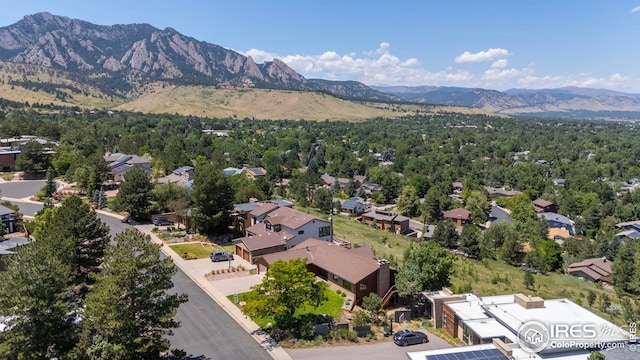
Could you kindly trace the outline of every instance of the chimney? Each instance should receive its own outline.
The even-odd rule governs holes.
[[[391,276],[389,261],[385,259],[379,259],[378,261],[379,265],[377,277],[377,292],[380,297],[384,297],[390,288]]]
[[[309,248],[310,247],[306,246],[306,251],[309,252]]]

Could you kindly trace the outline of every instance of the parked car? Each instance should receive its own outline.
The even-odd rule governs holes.
[[[173,225],[173,222],[168,219],[167,218],[162,216],[158,216],[153,220],[153,224],[157,226],[169,226]]]
[[[396,345],[401,346],[405,346],[417,344],[426,343],[429,341],[427,335],[423,333],[418,331],[406,330],[402,330],[394,334],[393,340]]]
[[[215,251],[217,252],[213,252],[210,254],[210,258],[212,262],[229,261],[234,259],[233,254],[229,253],[225,251]]]

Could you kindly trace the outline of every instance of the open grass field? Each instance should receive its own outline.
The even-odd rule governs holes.
[[[335,319],[339,318],[342,311],[342,307],[344,303],[344,298],[333,290],[326,287],[325,292],[326,300],[317,307],[313,307],[308,304],[295,312],[294,317],[310,314],[326,314],[330,315]],[[251,318],[255,323],[263,329],[269,323],[273,323],[273,318]],[[249,293],[241,293],[238,297],[238,302],[246,302]],[[230,301],[234,302],[234,296],[231,295],[227,297]]]
[[[435,113],[443,111],[473,113],[485,113],[479,109],[456,107],[438,107],[423,105],[408,105],[355,102],[344,100],[322,93],[302,91],[258,89],[219,89],[203,86],[156,86],[145,94],[125,104],[118,106],[116,110],[138,111],[148,113],[167,113],[208,117],[243,119],[300,120],[300,119],[321,121],[330,120],[360,121],[377,117],[396,118],[407,115],[413,115],[418,111],[424,113]]]

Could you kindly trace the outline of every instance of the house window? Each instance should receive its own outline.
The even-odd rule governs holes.
[[[360,291],[366,291],[367,289],[367,285],[365,284],[361,284],[359,285]]]
[[[473,337],[471,332],[469,328],[465,325],[463,328],[463,341],[468,345],[472,345],[473,343]]]
[[[331,227],[329,226],[319,227],[319,237],[323,237],[330,236],[331,232]]]
[[[446,328],[447,324],[447,316],[446,312],[443,312],[442,319],[442,327],[445,328]]]
[[[353,291],[353,284],[345,280],[343,280],[343,288],[344,288],[350,291]]]
[[[299,230],[298,233],[298,235],[300,235],[304,234],[304,230]]]
[[[338,280],[339,278],[340,277],[334,274],[333,275],[333,280]]]

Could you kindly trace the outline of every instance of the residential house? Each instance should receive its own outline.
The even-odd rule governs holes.
[[[15,163],[17,155],[22,151],[18,150],[14,150],[10,147],[0,147],[0,171],[6,172],[10,172],[15,170]]]
[[[337,178],[327,174],[324,174],[320,176],[324,186],[333,187],[337,183],[340,189],[340,190],[344,190],[347,185],[351,180],[347,178]]]
[[[364,199],[359,197],[351,197],[351,198],[342,202],[340,211],[350,216],[358,216],[362,214],[371,210],[371,204]]]
[[[364,182],[361,186],[367,198],[371,198],[374,193],[377,193],[382,191],[382,186],[378,184],[369,182]]]
[[[507,197],[511,197],[517,195],[522,194],[522,192],[514,190],[507,190],[503,188],[497,188],[486,186],[484,187],[488,194],[490,198]]]
[[[537,213],[541,213],[545,212],[556,213],[558,212],[559,206],[549,201],[539,198],[533,201],[534,208]]]
[[[16,224],[17,218],[16,220],[16,215],[17,215],[16,211],[1,205],[0,206],[0,220],[5,228],[7,233],[12,233],[17,231]]]
[[[264,220],[268,212],[275,210],[278,206],[277,204],[270,202],[249,202],[251,203],[235,204],[231,215],[233,220],[234,228],[238,231],[245,233],[245,229]]]
[[[616,228],[617,227],[623,230],[615,235],[618,240],[623,241],[629,239],[633,240],[640,237],[640,219],[635,221],[623,222],[616,224]]]
[[[469,210],[462,208],[458,208],[451,210],[443,212],[443,218],[449,220],[453,221],[457,227],[461,227],[465,224],[470,222],[470,217],[471,213]]]
[[[179,186],[187,188],[191,188],[193,184],[194,172],[194,168],[190,166],[184,166],[174,170],[174,171],[168,175],[157,179],[157,182],[163,184],[175,184]]]
[[[234,241],[235,247],[234,251],[236,255],[249,262],[254,264],[257,257],[268,254],[284,251],[286,250],[286,242],[295,236],[285,231],[272,232],[268,231],[254,236],[245,236]]]
[[[391,212],[379,210],[372,210],[362,214],[360,220],[361,222],[370,226],[374,226],[379,229],[400,234],[404,234],[410,230],[409,221],[411,220],[407,217]]]
[[[631,178],[628,182],[623,182],[620,187],[621,192],[622,191],[627,191],[631,192],[636,190],[636,189],[640,188],[640,181],[637,177],[633,177],[635,178]]]
[[[580,262],[573,263],[567,266],[566,273],[570,275],[582,278],[594,282],[610,282],[612,271],[612,261],[610,261],[605,257],[600,258],[594,258],[586,259]]]
[[[562,178],[557,178],[559,179],[553,179],[553,184],[556,186],[564,186],[566,182],[566,180]]]
[[[0,271],[4,271],[6,267],[5,263],[2,258],[7,255],[15,254],[15,248],[29,243],[32,241],[28,238],[24,237],[13,237],[0,241]]]
[[[550,239],[554,239],[557,232],[552,235],[551,229],[562,229],[566,230],[566,237],[573,236],[575,233],[574,222],[567,217],[559,214],[547,212],[537,214],[538,218],[544,218],[546,221],[550,231],[549,236]]]
[[[349,248],[340,246],[335,243],[310,238],[286,251],[269,254],[259,257],[256,261],[259,271],[267,271],[271,264],[279,260],[288,261],[295,259],[306,259],[307,269],[326,281],[331,285],[338,286],[354,299],[354,304],[361,305],[362,298],[374,292],[383,298],[395,282],[395,270],[390,268],[389,262],[383,259],[376,260],[371,249],[368,245],[355,248]]]
[[[123,181],[125,174],[135,167],[141,168],[146,174],[151,175],[151,167],[150,162],[147,158],[136,155],[130,155],[119,153],[107,153],[103,156],[105,161],[109,167],[112,175],[113,176],[111,180],[118,183]]]
[[[228,167],[224,169],[223,168],[222,173],[225,175],[238,175],[242,174],[245,170],[247,168],[241,168],[241,169],[233,167]]]
[[[252,221],[260,221],[246,229],[246,236],[257,236],[261,234],[278,233],[282,231],[293,236],[288,236],[286,243],[286,250],[309,238],[313,238],[325,241],[332,241],[332,225],[330,221],[324,220],[300,211],[285,207],[280,207],[275,204],[268,203],[262,206],[267,207],[268,212],[262,211],[257,212],[262,208],[251,211]],[[271,205],[276,206],[273,209]]]
[[[566,298],[547,300],[522,294],[514,294],[479,297],[473,294],[454,294],[447,289],[422,294],[423,298],[427,301],[435,328],[442,328],[451,336],[470,346],[441,350],[436,354],[421,351],[407,354],[409,359],[445,360],[458,359],[481,359],[506,360],[515,358],[567,360],[586,359],[589,351],[585,351],[577,357],[575,351],[583,351],[591,339],[575,337],[568,333],[556,333],[554,339],[561,342],[564,346],[555,346],[549,343],[534,354],[522,348],[523,342],[528,340],[522,338],[521,331],[522,325],[532,321],[550,326],[569,324],[576,324],[580,326],[587,324],[604,332],[597,334],[599,340],[621,345],[628,341],[629,333],[622,329],[614,334],[610,329],[620,329],[617,326]],[[466,351],[465,355],[448,357],[450,352]],[[494,354],[485,353],[488,349],[499,350]]]
[[[452,190],[454,193],[458,193],[462,192],[463,188],[463,183],[461,182],[453,182],[452,185]]]
[[[264,168],[260,167],[255,167],[257,168],[247,168],[245,172],[246,176],[251,179],[256,179],[257,177],[264,176],[268,173],[267,172]]]

